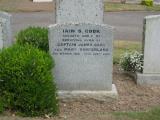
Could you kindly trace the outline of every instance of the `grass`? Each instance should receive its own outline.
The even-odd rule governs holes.
[[[85,120],[93,120],[93,118],[95,118],[94,120],[96,120],[96,118],[100,120],[129,120],[160,120],[160,107],[156,107],[158,108],[153,108],[147,111],[142,111],[136,112],[134,111],[130,112],[115,112],[111,113],[105,112],[86,114],[85,113],[82,115],[77,115],[76,118],[76,120],[82,120],[82,117]],[[45,120],[47,119],[42,117],[40,118],[30,118],[15,116],[15,117],[7,115],[2,115],[4,114],[0,115],[0,119],[3,120]],[[48,119],[51,120],[64,120],[63,116],[62,118],[58,116],[56,117]],[[74,118],[70,116],[69,118],[69,115],[67,120],[75,120],[75,118]]]
[[[0,0],[0,11],[13,12],[33,12],[48,11],[53,11],[54,7],[52,3],[33,3],[32,0]]]
[[[14,0],[0,0],[0,11],[13,12],[17,11],[17,3],[15,3],[20,1]]]
[[[124,52],[140,51],[142,50],[142,46],[140,42],[134,42],[130,41],[118,40],[119,41],[114,41],[114,47],[113,62],[114,64],[118,64],[120,60],[122,54],[126,53]]]
[[[155,5],[152,7],[147,6],[138,4],[128,4],[114,3],[108,3],[106,2],[104,6],[105,6],[104,9],[106,12],[117,11],[160,11],[160,5]]]
[[[158,108],[154,108],[148,111],[144,112],[116,112],[112,114],[116,117],[116,120],[124,120],[125,117],[125,120],[160,120],[160,107],[156,107]]]

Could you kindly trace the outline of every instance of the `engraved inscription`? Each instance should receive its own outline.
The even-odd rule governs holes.
[[[110,51],[108,47],[108,46],[105,41],[102,41],[103,37],[101,29],[73,29],[65,28],[59,31],[60,33],[60,38],[56,44],[55,44],[52,55],[95,55],[110,55]]]

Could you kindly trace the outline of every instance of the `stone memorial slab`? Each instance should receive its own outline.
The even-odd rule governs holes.
[[[111,26],[103,24],[103,0],[56,0],[56,25],[49,25],[49,43],[50,53],[53,57],[56,65],[54,71],[53,70],[55,77],[56,83],[58,87],[59,92],[58,92],[60,99],[65,99],[69,98],[71,100],[76,99],[80,100],[82,98],[86,99],[91,98],[99,100],[107,100],[107,98],[117,98],[118,94],[115,86],[112,82],[112,51],[113,33],[113,29]]]
[[[49,37],[50,39],[50,43],[49,41],[51,55],[54,57],[56,65],[55,68],[55,76],[59,90],[66,90],[70,91],[75,90],[90,90],[94,91],[105,90],[112,90],[112,48],[113,34],[112,27],[106,25],[102,25],[88,24],[83,23],[81,24],[70,24],[58,25],[60,24],[50,26],[49,29],[50,33]]]
[[[102,24],[103,22],[103,0],[56,0],[56,22],[57,24],[70,23],[97,23]]]
[[[155,15],[157,16],[153,15],[155,16],[149,16],[145,18],[145,25],[146,23],[145,32],[145,36],[144,45],[145,43],[144,52],[144,66],[143,73],[149,73],[158,74],[156,73],[160,74],[160,15]]]
[[[137,80],[139,84],[160,84],[160,15],[151,15],[153,16],[149,16],[145,17],[144,22],[144,39],[143,43],[144,49],[144,59],[143,74],[138,74],[138,76]]]
[[[10,24],[11,19],[11,15],[9,15],[9,14],[4,12],[0,12],[0,49],[4,47],[9,47],[7,46],[11,45],[12,41],[11,34],[11,22]]]

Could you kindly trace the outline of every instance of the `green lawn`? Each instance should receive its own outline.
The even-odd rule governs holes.
[[[142,50],[142,46],[140,42],[125,41],[123,40],[116,40],[118,41],[114,41],[114,49],[113,60],[114,64],[118,64],[122,54],[126,53],[124,52],[140,51]]]
[[[128,4],[114,3],[107,3],[106,1],[105,6],[104,8],[106,12],[115,11],[160,11],[160,5],[155,5],[152,7],[142,5],[138,4]]]
[[[158,108],[155,108],[145,112],[116,112],[112,114],[116,117],[116,120],[160,120],[160,107],[156,107]]]

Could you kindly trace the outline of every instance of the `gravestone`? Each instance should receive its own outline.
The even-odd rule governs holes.
[[[96,23],[103,24],[103,0],[56,0],[56,22],[57,24],[70,23]]]
[[[50,26],[50,39],[51,39],[55,40],[50,42],[50,51],[52,51],[51,55],[52,54],[57,62],[56,69],[55,70],[58,85],[60,90],[111,90],[112,86],[112,51],[112,43],[113,35],[112,28],[108,26],[102,25],[98,25],[88,24],[82,23],[84,24],[69,24]]]
[[[11,20],[11,15],[9,15],[9,14],[4,12],[0,12],[0,49],[4,47],[6,47],[10,46],[12,42],[11,31],[11,22],[10,24]]]
[[[107,97],[113,98],[117,98],[117,91],[115,85],[112,85],[112,49],[113,33],[113,29],[111,26],[103,24],[103,4],[102,0],[57,0],[56,3],[57,7],[56,16],[56,25],[49,25],[49,42],[50,52],[54,59],[56,65],[54,71],[56,83],[59,90],[59,94],[60,98],[91,98],[103,100],[106,100]]]
[[[144,22],[144,39],[143,41],[144,59],[143,74],[137,74],[137,80],[138,84],[144,85],[145,84],[152,84],[156,85],[159,84],[160,86],[160,15],[151,15],[153,16],[149,16],[145,17]]]

